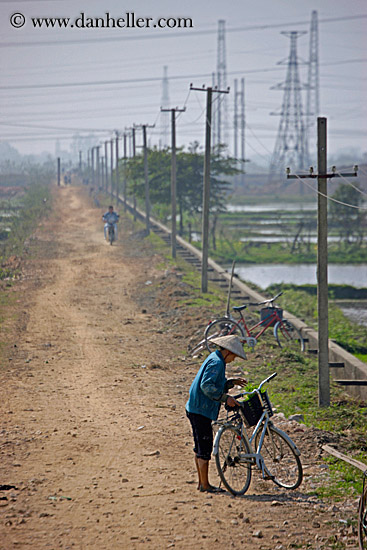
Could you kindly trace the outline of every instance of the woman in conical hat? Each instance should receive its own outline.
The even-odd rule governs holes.
[[[212,421],[217,419],[221,403],[225,403],[228,407],[234,407],[238,402],[226,392],[236,385],[242,387],[248,382],[242,378],[227,380],[225,376],[226,365],[238,357],[246,360],[246,355],[238,336],[230,335],[211,339],[211,343],[218,345],[219,349],[210,354],[202,364],[190,388],[189,399],[186,405],[186,413],[190,421],[193,430],[195,461],[199,479],[198,488],[203,492],[218,492],[219,489],[210,485],[208,478],[209,461],[211,457],[213,442]]]

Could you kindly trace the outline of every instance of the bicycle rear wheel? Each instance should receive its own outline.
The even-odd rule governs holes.
[[[274,328],[274,334],[278,344],[282,348],[288,348],[294,351],[299,351],[303,352],[305,349],[305,344],[302,336],[300,332],[291,322],[286,320],[282,320],[277,322]]]
[[[295,489],[301,484],[303,476],[303,471],[301,462],[294,449],[283,435],[273,426],[268,426],[260,452],[264,460],[265,465],[272,476],[274,476],[273,481],[278,486],[288,489]],[[260,430],[256,437],[256,449],[257,449],[262,431]]]
[[[228,318],[224,317],[215,320],[208,325],[205,331],[204,335],[207,349],[211,352],[216,349],[215,345],[211,341],[212,339],[217,337],[231,335],[236,335],[243,339],[244,335],[244,331],[242,327],[235,321]]]
[[[367,476],[366,472],[365,475],[363,490],[360,500],[359,506],[358,523],[358,534],[359,546],[360,550],[367,550],[367,486],[366,482]]]
[[[251,480],[251,466],[250,462],[246,463],[241,460],[241,455],[251,453],[246,441],[241,437],[240,432],[233,427],[226,426],[220,429],[217,437],[219,438],[218,445],[218,451],[215,457],[217,470],[220,477],[226,488],[234,495],[242,495],[248,490]]]

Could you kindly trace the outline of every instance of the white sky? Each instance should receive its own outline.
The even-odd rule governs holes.
[[[155,129],[150,131],[150,144],[158,143],[161,136],[161,109],[163,65],[168,65],[168,75],[175,78],[169,82],[170,106],[182,106],[186,100],[187,111],[177,121],[177,145],[186,145],[195,140],[204,141],[205,93],[192,92],[187,100],[190,82],[196,86],[211,85],[210,75],[216,68],[218,19],[225,19],[228,81],[232,91],[229,96],[229,127],[233,125],[233,78],[246,77],[246,157],[268,163],[274,147],[280,118],[268,114],[281,108],[283,92],[269,89],[285,79],[287,67],[276,63],[288,57],[290,41],[281,31],[309,31],[312,9],[318,10],[319,26],[320,93],[320,115],[328,117],[328,150],[330,155],[342,149],[355,148],[362,152],[367,151],[366,100],[367,96],[367,5],[364,0],[320,0],[313,2],[306,0],[232,0],[226,3],[216,0],[178,2],[174,0],[137,0],[123,3],[117,0],[0,0],[1,20],[0,98],[2,107],[0,117],[0,139],[8,140],[23,153],[55,152],[55,137],[61,138],[62,147],[68,149],[68,140],[77,128],[80,132],[101,130],[96,134],[96,141],[107,139],[115,129],[122,131],[133,124],[156,123]],[[29,17],[78,17],[81,11],[90,17],[103,17],[106,12],[116,19],[130,12],[142,17],[192,17],[194,29],[33,29]],[[298,55],[307,61],[309,48],[309,33],[298,38]],[[16,29],[10,25],[9,18],[14,13],[22,13],[28,21],[23,28]],[[306,82],[307,66],[300,66],[301,79]],[[41,87],[41,85],[73,84],[61,87]],[[247,29],[261,25],[266,28]],[[125,84],[126,80],[140,80]],[[333,18],[338,21],[321,21]]]

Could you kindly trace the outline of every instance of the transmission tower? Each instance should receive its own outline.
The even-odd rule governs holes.
[[[316,165],[316,137],[317,133],[316,129],[317,118],[319,115],[319,68],[318,45],[318,14],[316,10],[314,10],[311,17],[310,36],[308,70],[307,97],[306,115],[307,113],[307,135],[308,149],[313,152],[313,156],[308,159],[308,164]]]
[[[235,159],[239,159],[239,168],[243,170],[244,169],[245,155],[245,81],[243,77],[241,80],[241,89],[238,91],[238,80],[234,79],[234,155]],[[242,174],[241,181],[242,185],[244,182],[244,174]],[[238,138],[240,135],[240,145],[238,148]]]
[[[285,175],[285,167],[290,166],[294,169],[304,169],[308,166],[307,162],[308,158],[306,131],[306,126],[303,120],[304,115],[302,107],[301,90],[305,88],[300,82],[299,73],[299,62],[297,56],[297,41],[298,37],[306,33],[306,31],[285,31],[280,34],[290,37],[290,53],[288,58],[277,63],[280,65],[288,64],[286,81],[271,88],[284,90],[283,104],[280,112],[271,113],[271,115],[280,115],[281,117],[275,146],[270,166],[269,180],[272,181],[276,177],[280,175]]]
[[[227,89],[227,76],[226,55],[225,32],[225,20],[218,20],[218,32],[217,55],[217,85],[218,89],[223,90]],[[228,113],[227,94],[224,94],[224,96],[218,100],[217,110],[216,139],[216,144],[228,143]]]
[[[167,111],[161,111],[161,144],[164,148],[169,146],[170,127],[169,112]],[[161,107],[166,110],[170,106],[169,95],[169,89],[168,70],[167,66],[164,66],[164,73],[162,83],[162,90]]]

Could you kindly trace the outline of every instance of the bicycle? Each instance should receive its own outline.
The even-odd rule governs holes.
[[[115,240],[115,231],[114,224],[112,223],[108,223],[107,221],[108,225],[108,241],[112,247],[112,244]]]
[[[360,550],[367,550],[367,469],[364,473],[362,495],[361,495],[359,504],[358,521],[358,534],[359,546]]]
[[[240,319],[236,320],[232,316],[228,314],[212,321],[208,324],[204,332],[204,339],[199,342],[191,351],[192,356],[206,348],[209,352],[214,351],[215,347],[211,340],[220,336],[231,335],[237,335],[245,343],[253,349],[256,345],[258,340],[265,332],[269,327],[273,327],[274,336],[280,348],[287,347],[297,351],[305,352],[305,343],[300,331],[289,321],[283,318],[283,310],[279,307],[274,305],[274,301],[284,293],[281,292],[272,298],[262,302],[245,304],[231,308],[240,315]],[[242,312],[248,305],[253,306],[264,306],[260,312],[260,321],[252,326],[248,327]]]
[[[235,398],[247,396],[246,400],[235,410],[231,417],[216,422],[220,427],[215,438],[213,452],[219,477],[228,491],[237,496],[245,494],[251,484],[252,468],[256,467],[261,471],[263,480],[270,480],[280,487],[291,490],[296,489],[301,484],[303,477],[303,468],[299,457],[300,451],[287,434],[275,426],[270,419],[273,414],[269,398],[266,391],[262,391],[262,386],[278,374],[274,373],[267,378],[252,392],[244,392]],[[256,426],[249,438],[246,427]]]

